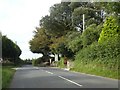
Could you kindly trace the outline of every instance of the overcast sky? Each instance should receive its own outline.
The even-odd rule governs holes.
[[[35,29],[35,27],[39,25],[39,21],[41,18],[41,17],[46,15],[49,14],[49,7],[53,5],[53,4],[60,3],[61,0],[0,0],[0,31],[2,31],[2,34],[7,36],[9,38],[15,42],[15,40],[20,48],[21,48],[22,52],[21,56],[19,56],[23,59],[32,58],[36,58],[42,55],[38,54],[34,54],[30,51],[29,47],[29,43],[28,43],[33,37],[33,32]]]

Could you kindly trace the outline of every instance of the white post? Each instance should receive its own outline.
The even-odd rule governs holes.
[[[84,18],[85,20],[85,15],[83,13],[83,33],[84,31],[84,27],[85,23]]]
[[[67,61],[67,69],[70,70],[70,63],[71,62]]]
[[[55,54],[55,61],[58,61],[58,54]]]
[[[52,62],[50,57],[50,59],[50,65]]]

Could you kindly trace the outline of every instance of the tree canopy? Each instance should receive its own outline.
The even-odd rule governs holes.
[[[16,44],[10,39],[5,36],[2,36],[2,56],[3,60],[9,59],[8,60],[15,63],[17,59],[18,59],[21,54],[22,51],[21,50],[17,44]]]
[[[54,4],[54,5],[50,7],[50,14],[45,16],[40,19],[40,23],[39,27],[36,28],[35,34],[32,40],[30,40],[30,50],[34,53],[40,53],[47,54],[47,55],[51,53],[55,54],[56,53],[60,53],[69,57],[66,53],[66,52],[74,56],[75,54],[76,53],[85,47],[87,47],[95,42],[98,42],[98,38],[100,42],[100,40],[103,35],[101,34],[104,32],[104,28],[102,27],[105,25],[104,21],[106,21],[106,17],[107,17],[113,14],[118,16],[119,12],[118,8],[120,7],[119,5],[120,3],[113,3],[105,2],[107,3],[99,2],[62,2],[58,4]],[[82,15],[84,14],[85,16],[85,30],[83,33],[83,19]],[[116,25],[115,23],[112,24]],[[104,22],[104,25],[103,24]],[[102,30],[102,33],[101,32]]]

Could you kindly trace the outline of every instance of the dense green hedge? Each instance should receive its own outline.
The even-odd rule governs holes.
[[[85,40],[84,41],[83,45],[86,45],[88,45],[87,46],[77,52],[77,54],[75,56],[75,62],[74,69],[78,71],[82,71],[84,72],[96,74],[104,76],[112,77],[113,78],[117,78],[118,75],[120,77],[118,74],[119,69],[120,65],[120,39],[120,23],[118,18],[114,16],[109,16],[111,17],[108,17],[103,25],[102,32],[101,31],[99,39],[98,41],[91,38],[94,36],[93,28],[87,28],[90,29],[82,34]],[[87,42],[91,42],[89,46],[87,43]],[[94,25],[90,27],[94,27],[96,25]],[[88,32],[90,30],[93,32]],[[97,70],[98,68],[98,72]],[[88,34],[85,34],[86,33]],[[93,34],[90,34],[91,33]]]
[[[101,24],[97,26],[96,24],[93,24],[86,28],[86,29],[82,34],[82,39],[83,47],[87,47],[87,46],[92,44],[93,42],[98,41],[101,31],[102,27],[102,22]]]
[[[103,25],[103,27],[102,31],[100,35],[99,41],[98,42],[102,44],[102,43],[106,42],[110,43],[108,42],[116,42],[114,41],[118,42],[119,41],[120,42],[119,40],[120,36],[120,18],[116,16],[112,16],[108,17]]]
[[[96,42],[97,43],[94,43],[86,48],[83,49],[77,53],[75,60],[79,60],[81,62],[88,63],[95,60],[99,60],[96,62],[99,62],[105,65],[112,67],[115,67],[113,68],[117,67],[118,61],[120,57],[120,46],[115,47],[117,46],[115,45],[110,45],[104,44],[100,45]]]

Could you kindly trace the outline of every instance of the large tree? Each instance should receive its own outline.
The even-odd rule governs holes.
[[[103,18],[102,19],[101,13],[101,9],[99,5],[98,7],[95,3],[87,2],[86,3],[82,2],[78,3],[78,4],[74,2],[75,3],[71,3],[71,8],[73,8],[72,17],[72,23],[74,27],[78,29],[82,32],[83,28],[83,13],[85,16],[85,27],[87,27],[91,24],[100,24],[101,23]]]
[[[18,45],[14,43],[10,38],[9,40],[6,36],[2,36],[2,56],[3,60],[6,60],[7,59],[11,61],[12,62],[17,63],[17,61],[19,57],[21,54],[21,50]]]
[[[48,33],[56,37],[60,37],[65,34],[70,30],[72,30],[71,24],[72,26],[71,19],[71,13],[72,15],[71,9],[69,5],[71,3],[67,2],[66,3],[64,2],[59,3],[61,4],[56,4],[51,7],[50,8],[50,15],[47,15],[40,20],[40,26],[45,28],[47,33]]]
[[[49,54],[50,51],[49,46],[50,42],[51,43],[50,39],[51,37],[47,34],[46,33],[44,28],[38,28],[37,26],[36,31],[34,31],[35,34],[32,40],[30,40],[29,44],[30,42],[30,50],[34,53],[42,53],[44,57],[45,56],[47,58]]]

